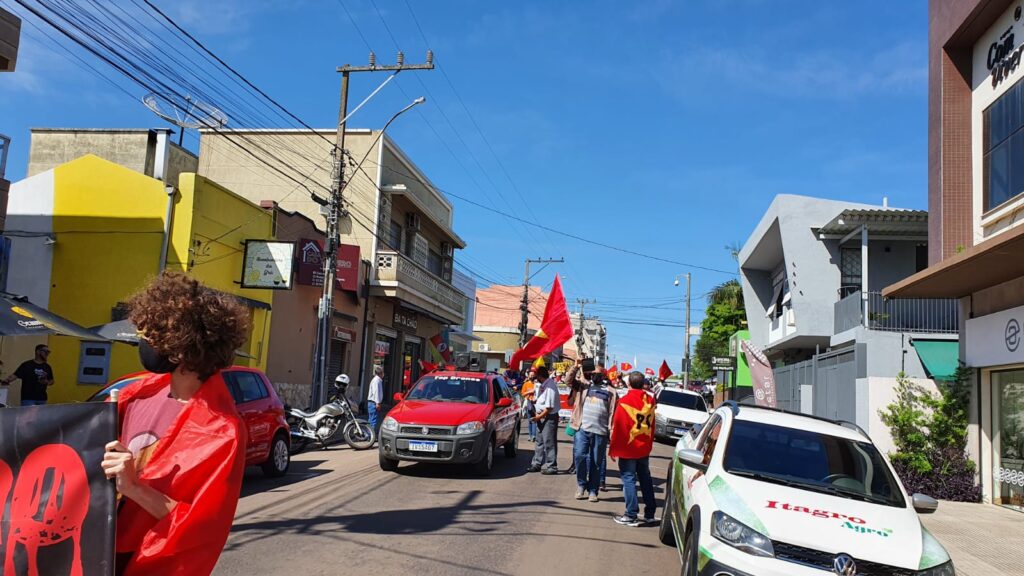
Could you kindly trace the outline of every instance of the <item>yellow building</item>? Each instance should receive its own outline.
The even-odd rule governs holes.
[[[194,173],[180,173],[176,187],[167,186],[165,182],[88,153],[11,185],[6,234],[13,238],[7,291],[26,296],[33,302],[86,327],[95,326],[124,318],[126,300],[162,269],[185,271],[213,288],[237,297],[252,311],[252,333],[237,359],[239,364],[265,368],[270,318],[271,291],[240,289],[244,240],[273,238],[272,215],[234,193]],[[112,378],[141,369],[136,348],[122,343],[89,343],[63,336],[49,337],[55,382],[49,393],[51,403],[83,400]],[[31,356],[35,343],[8,337],[0,346],[0,356],[7,372]],[[18,396],[15,383],[12,398]]]

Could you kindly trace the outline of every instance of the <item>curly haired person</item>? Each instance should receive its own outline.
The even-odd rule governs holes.
[[[233,298],[206,287],[186,275],[166,272],[129,301],[130,318],[140,332],[139,356],[143,366],[150,374],[121,392],[118,403],[121,426],[119,439],[108,444],[102,465],[107,476],[115,479],[120,498],[117,520],[116,549],[117,573],[126,576],[204,575],[212,572],[227,538],[238,501],[245,461],[246,433],[220,371],[231,364],[235,351],[247,338],[250,322],[247,310]]]

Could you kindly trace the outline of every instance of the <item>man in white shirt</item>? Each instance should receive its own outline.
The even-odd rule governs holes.
[[[370,425],[374,431],[378,430],[378,410],[383,398],[383,377],[384,371],[382,366],[376,365],[374,368],[374,376],[369,385],[367,400],[367,414]]]
[[[534,404],[536,413],[532,420],[538,424],[537,440],[534,457],[528,472],[541,472],[546,475],[557,474],[557,436],[560,401],[557,385],[549,376],[548,368],[541,366],[536,369],[536,381],[541,382],[536,388]]]

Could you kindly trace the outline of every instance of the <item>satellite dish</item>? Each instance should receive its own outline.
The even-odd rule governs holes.
[[[187,95],[183,99],[177,96],[169,95],[156,92],[151,92],[142,99],[143,104],[159,117],[183,129],[182,137],[185,129],[214,128],[223,128],[228,122],[228,118],[222,111],[211,105],[206,104]]]

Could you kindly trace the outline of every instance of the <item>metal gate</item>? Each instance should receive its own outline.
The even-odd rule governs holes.
[[[801,385],[808,385],[813,386],[814,378],[814,360],[810,360],[775,369],[774,373],[778,408],[794,412],[801,412]]]
[[[832,419],[856,422],[856,380],[865,371],[861,369],[864,362],[863,344],[835,352],[820,354],[815,358],[815,376],[813,388],[813,397],[814,415]]]

